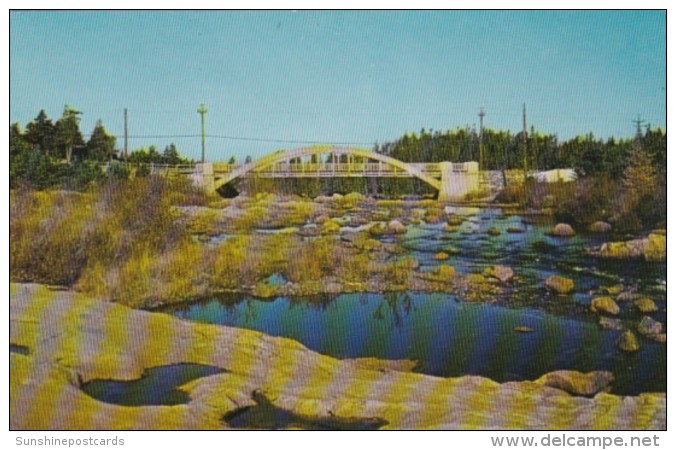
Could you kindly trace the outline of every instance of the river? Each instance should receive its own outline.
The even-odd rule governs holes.
[[[271,335],[292,338],[321,353],[340,358],[375,357],[385,359],[410,359],[420,362],[415,371],[438,376],[481,375],[500,382],[535,379],[548,372],[566,369],[583,371],[610,370],[615,377],[611,392],[622,395],[666,391],[666,344],[640,338],[641,350],[626,354],[615,345],[621,331],[602,329],[598,324],[598,315],[589,312],[589,303],[599,289],[622,283],[624,288],[651,297],[660,309],[650,316],[666,325],[666,264],[637,261],[605,261],[589,257],[584,249],[606,242],[607,235],[579,233],[570,239],[546,235],[552,224],[516,215],[505,215],[498,209],[483,209],[471,215],[453,232],[443,231],[443,224],[422,224],[410,226],[401,243],[421,263],[420,271],[433,270],[440,262],[432,258],[436,252],[447,251],[454,254],[445,264],[452,264],[460,274],[477,273],[494,264],[506,265],[514,269],[518,278],[490,302],[469,302],[450,294],[409,292],[377,294],[345,294],[332,297],[257,299],[244,296],[232,296],[166,307],[161,310],[184,319],[257,330]],[[575,293],[568,296],[554,296],[544,289],[543,281],[554,273],[575,280]],[[643,315],[626,302],[621,302],[620,320],[632,330]],[[514,327],[529,327],[533,332],[517,332]],[[500,229],[500,235],[488,235],[489,228]],[[380,237],[385,243],[393,237]],[[278,275],[276,282],[286,282]]]

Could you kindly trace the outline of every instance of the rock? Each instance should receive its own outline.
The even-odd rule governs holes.
[[[527,230],[523,229],[524,228],[510,226],[505,230],[509,233],[515,234],[518,233],[523,233]]]
[[[659,234],[655,234],[653,233],[648,236],[646,244],[644,248],[644,256],[646,261],[666,261],[666,236]]]
[[[510,267],[506,266],[497,265],[487,268],[484,272],[485,276],[494,278],[498,280],[503,283],[509,282],[513,279],[514,275],[514,271]]]
[[[309,224],[309,225],[304,226],[298,230],[298,234],[301,236],[306,237],[314,237],[319,235],[320,233],[319,227],[313,224]]]
[[[437,252],[433,257],[433,259],[441,261],[442,260],[446,260],[450,258],[450,256],[448,253],[444,252]]]
[[[481,209],[476,207],[463,207],[447,206],[443,209],[445,213],[451,215],[468,216],[472,216],[480,214]]]
[[[573,280],[557,275],[552,275],[546,279],[545,284],[547,288],[556,292],[556,293],[564,295],[569,293],[573,290],[574,286]]]
[[[321,227],[321,233],[324,234],[336,234],[340,232],[340,228],[341,226],[339,222],[335,219],[330,219],[322,224]]]
[[[371,235],[378,236],[388,234],[388,229],[386,225],[384,223],[380,222],[376,222],[367,228],[367,230]]]
[[[364,199],[364,195],[360,193],[356,192],[351,192],[342,197],[337,197],[343,200],[345,202],[356,202],[360,201]],[[336,194],[334,194],[334,198],[336,198]]]
[[[369,223],[368,219],[362,216],[351,216],[348,221],[347,225],[351,227],[359,227],[365,225]]]
[[[406,233],[407,229],[400,221],[396,220],[391,220],[387,225],[388,231],[394,234],[401,234]]]
[[[609,385],[614,381],[614,377],[612,373],[607,371],[595,371],[584,373],[572,370],[561,370],[545,374],[534,382],[538,384],[562,390],[572,395],[589,396],[593,396],[600,392],[604,392],[609,390]]]
[[[553,236],[566,237],[570,237],[575,235],[575,231],[570,225],[563,223],[559,223],[553,228],[548,233]]]
[[[410,256],[406,256],[398,261],[398,265],[400,268],[404,268],[410,270],[417,270],[420,266],[420,262],[417,258]]]
[[[650,336],[650,338],[657,342],[664,343],[666,343],[666,333],[661,333],[656,335]]]
[[[631,291],[623,291],[617,295],[617,301],[623,302],[626,301],[634,301],[640,298],[640,295],[635,292]]]
[[[442,227],[442,231],[451,233],[453,232],[457,232],[459,228],[458,226],[452,226],[447,224]]]
[[[468,285],[479,286],[485,285],[489,282],[488,281],[482,274],[478,274],[474,273],[472,274],[468,274],[466,277],[466,281]]]
[[[645,336],[653,336],[662,333],[663,329],[663,325],[659,322],[655,320],[648,316],[644,316],[639,323],[637,327],[637,331],[641,334]]]
[[[455,267],[443,264],[437,267],[435,272],[440,278],[445,279],[452,278],[456,276],[456,272]]]
[[[494,227],[492,227],[488,229],[487,232],[489,235],[496,236],[501,234],[501,232],[498,228]]]
[[[642,297],[634,301],[634,305],[640,312],[645,313],[655,312],[659,310],[656,305],[652,299],[646,297]]]
[[[638,351],[640,347],[637,339],[635,335],[632,331],[628,330],[621,334],[617,342],[619,348],[624,351],[631,352]]]
[[[603,288],[602,290],[607,294],[610,295],[617,295],[621,293],[624,289],[624,285],[622,284],[617,284],[612,286]]]
[[[463,217],[452,215],[447,220],[447,224],[453,226],[458,226],[462,224],[465,220]]]
[[[405,249],[397,244],[393,243],[386,243],[381,245],[384,251],[390,254],[402,254],[407,253],[406,249]]]
[[[499,383],[480,376],[438,377],[415,373],[373,370],[317,353],[291,339],[266,335],[252,330],[186,321],[164,313],[136,310],[71,292],[50,293],[44,288],[12,284],[9,297],[11,343],[33,347],[31,357],[10,353],[9,372],[9,427],[16,430],[29,429],[224,429],[223,415],[232,417],[247,406],[256,407],[252,392],[262,392],[273,406],[298,416],[352,418],[380,417],[388,422],[388,429],[458,429],[477,428],[477,423],[503,429],[574,429],[603,428],[608,418],[621,418],[613,423],[613,428],[666,429],[666,394],[649,392],[633,397],[601,393],[593,398],[571,396],[562,391],[530,382]],[[147,368],[195,362],[222,368],[227,374],[196,379],[180,387],[191,397],[187,405],[127,407],[96,401],[74,386],[72,378],[64,375],[63,367],[69,367],[85,380],[101,379],[116,380],[137,380]],[[333,383],[339,386],[357,386],[365,389],[321,389]],[[144,341],[114,338],[117,336],[149,336]],[[517,414],[507,414],[504,406],[521,405]],[[55,314],[61,317],[77,314],[77,320],[53,320]],[[63,405],[67,405],[69,414],[60,414]],[[410,393],[431,393],[435,395],[414,395]]]
[[[609,318],[604,316],[600,316],[598,322],[600,326],[604,329],[619,330],[624,330],[624,325],[620,319]]]
[[[597,257],[613,259],[639,259],[643,258],[647,261],[666,261],[666,236],[654,233],[650,233],[648,237],[626,241],[614,242],[610,242],[603,244],[597,249],[593,249],[589,253]]]
[[[530,333],[535,331],[534,329],[526,326],[516,326],[515,328],[514,326],[514,331],[522,333]]]
[[[620,309],[616,302],[610,297],[597,297],[592,300],[590,308],[591,312],[595,313],[600,312],[612,315],[616,315],[620,313]]]
[[[601,221],[597,221],[588,226],[589,231],[597,233],[605,233],[611,231],[612,227],[609,223]]]
[[[319,215],[314,221],[316,224],[321,225],[330,220],[330,217],[327,215]]]

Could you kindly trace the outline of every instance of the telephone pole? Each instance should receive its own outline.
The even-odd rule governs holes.
[[[483,136],[483,119],[485,115],[484,108],[481,106],[479,114],[480,121],[479,140],[479,170],[483,170],[484,163],[484,159]]]
[[[126,163],[128,159],[128,113],[127,108],[124,108],[124,159]]]
[[[527,155],[527,142],[526,138],[527,134],[527,124],[526,109],[526,105],[524,102],[523,107],[523,129],[522,134],[523,160],[524,182],[527,181],[528,162]]]
[[[642,125],[645,121],[641,119],[641,115],[639,114],[637,118],[637,119],[632,121],[636,126],[636,133],[634,147],[640,147],[642,138]]]
[[[204,163],[205,161],[205,115],[207,112],[206,106],[202,103],[197,111],[201,117],[201,149],[202,147],[201,162]]]

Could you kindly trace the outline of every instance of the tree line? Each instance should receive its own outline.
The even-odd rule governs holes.
[[[10,158],[10,187],[15,187],[19,184],[27,184],[42,189],[57,186],[67,188],[80,189],[108,177],[124,178],[129,176],[129,170],[126,165],[114,164],[125,159],[129,163],[138,167],[137,174],[142,175],[148,172],[144,165],[151,164],[181,164],[191,162],[181,155],[175,144],[171,143],[161,152],[153,145],[131,151],[127,157],[116,149],[116,137],[109,134],[101,120],[97,121],[93,130],[86,141],[80,129],[80,120],[82,112],[66,105],[62,115],[58,120],[54,121],[48,117],[44,110],[40,110],[37,116],[22,129],[18,123],[11,124],[9,148]],[[106,162],[110,163],[107,171],[103,170],[102,165]]]

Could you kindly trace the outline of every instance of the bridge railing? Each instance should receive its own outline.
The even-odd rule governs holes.
[[[356,162],[346,163],[342,162],[336,163],[325,162],[319,163],[306,162],[302,163],[295,163],[281,162],[253,170],[256,173],[263,174],[304,173],[394,173],[405,173],[404,169],[387,164],[378,162]],[[419,171],[430,173],[439,173],[440,169],[438,163],[416,163],[410,165]],[[239,166],[232,165],[225,167],[228,165],[214,164],[214,172],[230,172]]]

